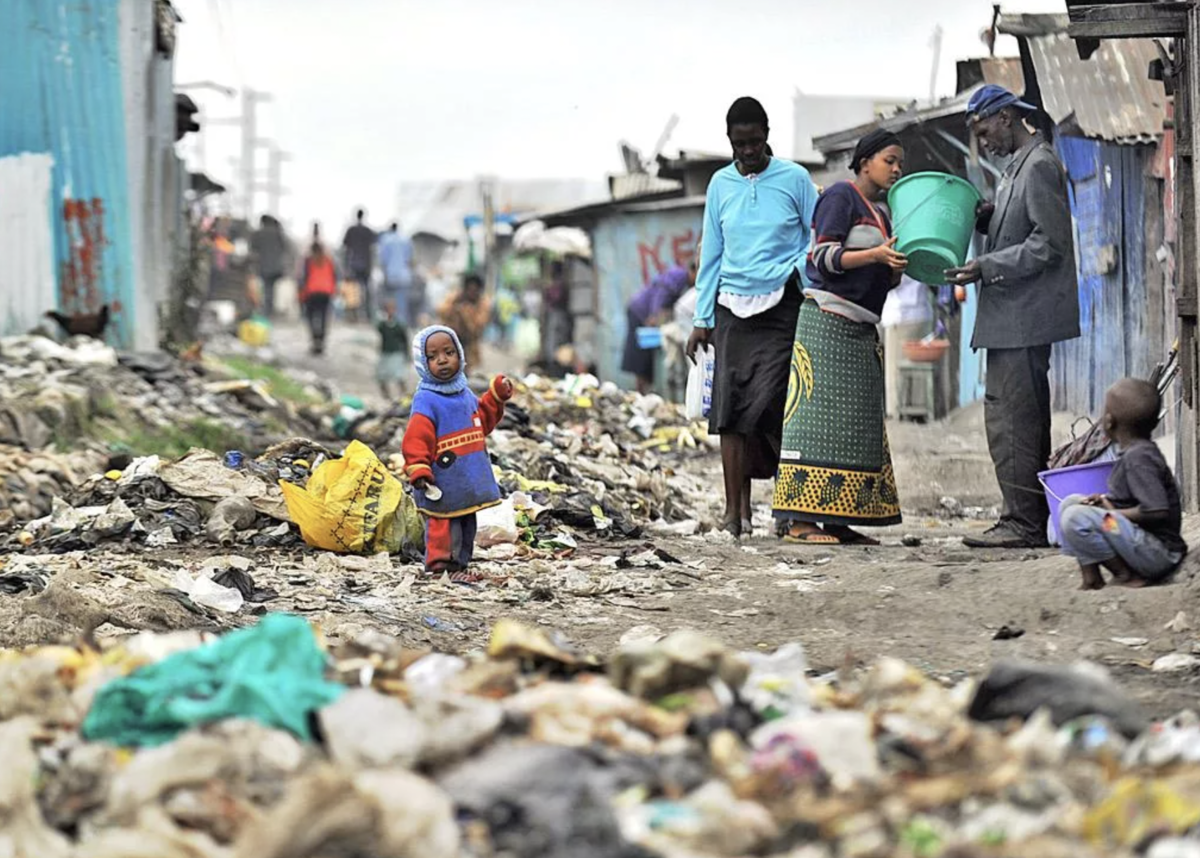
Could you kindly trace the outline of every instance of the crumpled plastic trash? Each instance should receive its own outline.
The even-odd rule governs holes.
[[[239,496],[248,499],[256,510],[279,521],[288,522],[292,520],[282,493],[277,486],[245,472],[226,468],[221,456],[211,451],[194,448],[178,460],[161,466],[159,476],[165,484],[184,497],[220,501],[231,496]]]
[[[1187,711],[1175,717],[1153,725],[1130,744],[1123,760],[1127,766],[1146,765],[1157,768],[1176,763],[1200,763],[1200,717],[1195,712]]]
[[[392,767],[412,768],[420,759],[426,731],[424,723],[402,702],[367,688],[350,690],[318,713],[322,734],[332,760],[351,769]]]
[[[742,652],[739,657],[749,666],[749,674],[741,690],[742,697],[764,717],[769,720],[807,709],[811,703],[811,695],[806,675],[808,664],[803,646],[798,643],[789,643],[777,649],[774,653]]]
[[[1152,671],[1158,673],[1171,673],[1193,671],[1200,666],[1200,657],[1189,653],[1172,653],[1160,657],[1152,663]]]
[[[521,535],[517,522],[513,498],[507,498],[500,504],[477,513],[477,527],[476,544],[484,548],[505,543],[517,543]]]
[[[404,672],[404,680],[414,696],[432,695],[444,691],[449,683],[466,669],[467,663],[462,657],[438,653],[431,653],[424,656],[409,666]]]
[[[35,790],[39,762],[33,751],[32,739],[38,728],[33,718],[19,718],[0,724],[0,759],[4,759],[4,770],[0,780],[0,855],[22,858],[66,858],[72,853],[66,838],[46,825],[38,805]]]
[[[628,843],[622,835],[610,801],[618,788],[617,773],[606,769],[598,759],[578,749],[526,743],[503,743],[492,747],[440,775],[437,780],[467,820],[482,823],[490,835],[492,854],[524,858],[598,858],[650,858],[646,852]]]
[[[681,801],[657,801],[644,804],[634,814],[624,813],[622,830],[628,838],[646,846],[654,847],[672,842],[679,843],[708,855],[737,857],[757,853],[779,835],[778,826],[766,808],[756,802],[739,800],[724,781],[710,781]]]
[[[184,594],[196,604],[226,613],[235,613],[243,607],[245,599],[239,589],[217,583],[211,575],[201,574],[194,578],[184,570],[177,570],[171,582],[172,587]]]
[[[424,530],[415,502],[369,447],[354,440],[348,445],[342,458],[328,461],[315,468],[304,488],[283,481],[279,484],[292,518],[298,526],[307,544],[324,550],[355,554],[396,553],[423,546]]]
[[[557,637],[553,639],[544,631],[526,626],[514,620],[501,619],[493,627],[487,650],[489,657],[496,659],[517,659],[535,666],[549,664],[564,668],[575,668],[597,665],[596,660],[581,654],[565,640]]]
[[[323,768],[294,782],[283,801],[262,818],[238,843],[231,858],[305,858],[309,856],[353,853],[381,858],[458,858],[461,838],[450,799],[426,779],[403,770],[362,771],[352,775],[329,768]]]
[[[693,630],[680,630],[652,643],[638,642],[622,648],[610,662],[609,675],[615,686],[637,697],[655,699],[672,693],[706,686],[713,678],[719,678],[732,688],[742,688],[749,673],[748,664],[718,641]]]
[[[234,717],[251,718],[269,726],[285,729],[306,741],[312,738],[308,715],[339,698],[346,688],[324,680],[325,655],[317,645],[312,629],[303,619],[285,614],[269,614],[253,627],[233,631],[213,643],[194,650],[178,653],[125,677],[111,681],[98,692],[82,727],[82,734],[91,741],[108,741],[118,745],[153,746],[169,741],[190,726]]]
[[[1136,777],[1125,777],[1116,783],[1103,801],[1088,813],[1083,822],[1084,837],[1095,846],[1109,848],[1135,846],[1151,833],[1165,833],[1183,834],[1200,823],[1200,798],[1194,792],[1190,795],[1181,794],[1166,780],[1143,780]]]
[[[655,746],[653,740],[683,734],[689,717],[684,713],[671,713],[617,690],[599,677],[587,681],[578,680],[571,683],[547,682],[515,694],[504,701],[505,711],[530,719],[530,736],[541,741],[561,745],[584,747],[596,742],[607,744],[635,753],[652,753]]]
[[[1014,717],[1027,718],[1043,706],[1049,710],[1056,726],[1086,715],[1106,716],[1128,738],[1136,737],[1149,723],[1138,706],[1118,689],[1098,667],[1077,665],[1069,667],[1050,666],[1018,661],[1000,661],[995,664],[980,684],[968,710],[969,717],[979,721],[999,721]]]
[[[217,503],[206,525],[206,534],[211,541],[223,545],[230,545],[235,541],[237,533],[245,530],[253,526],[257,517],[257,511],[247,497],[229,496]]]
[[[783,737],[800,747],[810,749],[822,767],[831,777],[835,786],[847,788],[857,782],[875,782],[882,774],[873,735],[874,728],[870,718],[861,712],[821,711],[794,715],[764,724],[751,736],[751,745],[756,749],[766,749]]]

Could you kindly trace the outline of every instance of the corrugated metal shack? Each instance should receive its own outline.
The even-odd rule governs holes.
[[[1170,215],[1164,217],[1164,200],[1170,200],[1170,131],[1163,132],[1168,106],[1162,83],[1146,79],[1146,68],[1159,55],[1152,41],[1130,39],[1107,41],[1090,59],[1080,60],[1073,41],[1066,35],[1067,15],[1001,16],[998,30],[1019,37],[1022,56],[999,65],[993,58],[959,63],[959,81],[969,87],[941,104],[817,139],[829,159],[827,172],[814,175],[825,182],[845,177],[844,162],[855,141],[873,127],[886,127],[900,134],[906,148],[906,171],[941,170],[967,178],[991,198],[1000,166],[979,153],[965,126],[965,109],[971,93],[984,81],[1014,86],[1014,63],[1019,67],[1026,101],[1043,106],[1054,126],[1055,145],[1069,173],[1072,213],[1075,218],[1083,335],[1078,340],[1055,347],[1051,376],[1055,408],[1091,416],[1099,412],[1105,388],[1125,375],[1144,376],[1165,356],[1175,337],[1174,293],[1169,269]],[[968,345],[974,322],[974,304],[968,301],[958,322],[958,356],[950,355],[948,372],[957,372],[957,405],[965,405],[983,395],[983,365]]]
[[[91,312],[108,303],[114,312],[109,340],[124,347],[151,347],[157,344],[157,304],[166,296],[182,204],[184,172],[173,151],[175,106],[171,85],[173,43],[178,18],[167,0],[128,0],[85,4],[46,0],[11,4],[0,41],[0,99],[6,115],[0,126],[0,170],[7,197],[0,211],[0,292],[5,298],[0,333],[22,332],[36,325],[43,312],[57,307],[64,312]]]
[[[617,200],[537,217],[549,226],[575,226],[585,230],[591,239],[595,288],[592,298],[594,305],[589,314],[595,318],[594,357],[601,378],[616,381],[626,387],[632,387],[633,379],[621,373],[620,366],[627,329],[626,305],[636,292],[653,277],[675,264],[687,264],[694,254],[701,230],[704,196],[674,197],[648,201],[635,199]],[[573,313],[582,311],[572,296]]]
[[[1055,408],[1095,416],[1101,412],[1105,389],[1123,376],[1146,377],[1157,363],[1165,359],[1176,336],[1174,292],[1167,267],[1164,201],[1170,171],[1160,149],[1169,110],[1163,83],[1149,79],[1146,72],[1159,53],[1151,40],[1124,39],[1105,41],[1087,61],[1080,58],[1074,42],[1067,34],[1067,15],[1002,15],[998,30],[1019,37],[1026,70],[1026,98],[1043,107],[1056,127],[1055,147],[1069,174],[1072,213],[1075,217],[1082,337],[1055,348],[1052,369]]]
[[[610,201],[536,216],[549,227],[573,225],[588,232],[593,251],[594,290],[589,295],[594,306],[585,312],[573,293],[572,314],[589,316],[588,330],[594,321],[593,354],[601,377],[632,388],[634,380],[619,369],[627,331],[626,304],[643,285],[673,265],[687,265],[694,256],[701,232],[706,187],[713,174],[730,162],[727,155],[681,151],[676,158],[659,157],[656,176],[640,173],[610,177]],[[667,381],[660,372],[657,381],[660,391],[667,392]],[[577,329],[576,339],[582,341]]]

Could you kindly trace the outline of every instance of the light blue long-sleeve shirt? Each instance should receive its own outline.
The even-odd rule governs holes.
[[[752,177],[741,176],[734,163],[716,172],[708,186],[703,226],[700,267],[696,286],[698,297],[694,318],[695,327],[713,328],[718,291],[747,296],[770,294],[785,284],[794,271],[798,271],[803,284],[808,285],[804,269],[817,195],[817,191],[807,170],[798,164],[773,157],[762,173]]]

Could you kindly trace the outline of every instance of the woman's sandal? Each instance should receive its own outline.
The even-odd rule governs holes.
[[[808,531],[800,529],[797,525],[791,525],[781,538],[785,542],[791,544],[826,545],[834,545],[841,544],[841,540],[837,537],[822,531]]]
[[[828,531],[838,539],[841,544],[851,546],[865,546],[872,547],[881,545],[879,540],[873,538],[857,532],[846,526],[832,526],[837,529]]]

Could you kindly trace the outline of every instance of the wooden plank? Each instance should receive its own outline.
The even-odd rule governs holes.
[[[1069,23],[1068,34],[1074,38],[1145,38],[1183,36],[1187,30],[1187,14],[1191,7],[1191,3],[1175,2],[1155,2],[1109,5],[1096,5],[1076,6],[1069,9]]]
[[[1197,254],[1200,220],[1197,216],[1196,205],[1200,197],[1197,193],[1197,184],[1200,180],[1196,173],[1194,155],[1198,116],[1195,109],[1200,88],[1200,16],[1195,7],[1189,6],[1188,23],[1188,36],[1180,46],[1184,61],[1185,78],[1176,96],[1177,174],[1177,207],[1180,219],[1178,234],[1177,285],[1176,311],[1180,317],[1195,319],[1198,312],[1200,261]],[[1190,384],[1185,387],[1191,405]]]

